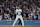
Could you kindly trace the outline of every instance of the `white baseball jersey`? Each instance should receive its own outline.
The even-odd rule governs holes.
[[[16,15],[18,12],[18,15],[21,15],[22,9],[16,9]]]

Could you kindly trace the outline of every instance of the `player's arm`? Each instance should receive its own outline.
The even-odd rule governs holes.
[[[17,10],[15,10],[15,14],[17,15]]]
[[[21,13],[22,16],[22,10],[21,8],[20,12],[21,10],[20,14]]]
[[[22,9],[21,8],[19,12],[22,13]]]
[[[22,13],[22,8],[21,11]]]

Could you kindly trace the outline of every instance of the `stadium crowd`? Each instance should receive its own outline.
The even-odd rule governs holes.
[[[0,20],[14,20],[16,17],[15,10],[16,10],[19,5],[22,10],[22,15],[24,20],[40,20],[40,0],[0,0]]]

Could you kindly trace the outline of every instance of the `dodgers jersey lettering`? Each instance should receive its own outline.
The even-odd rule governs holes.
[[[16,9],[16,15],[18,12],[18,15],[21,15],[22,10],[20,9]]]

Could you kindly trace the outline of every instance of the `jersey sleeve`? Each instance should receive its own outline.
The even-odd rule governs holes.
[[[15,10],[16,12],[15,13],[17,14],[17,9]]]
[[[22,12],[22,8],[20,11]]]

